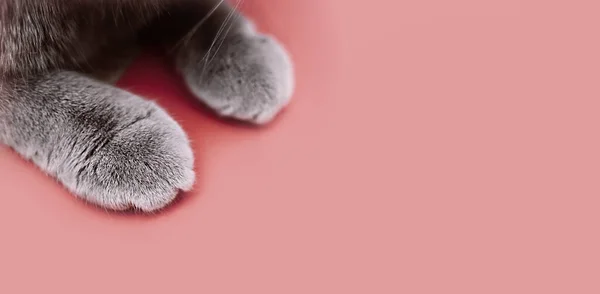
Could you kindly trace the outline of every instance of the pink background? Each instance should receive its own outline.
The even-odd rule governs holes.
[[[264,30],[274,33],[288,46],[297,64],[298,88],[292,106],[271,126],[259,131],[218,121],[194,102],[160,59],[149,54],[134,65],[120,83],[125,88],[158,100],[182,124],[192,138],[197,158],[198,186],[174,207],[163,214],[147,217],[110,214],[78,202],[54,181],[4,147],[0,147],[0,293],[495,293],[600,293],[600,139],[600,6],[598,1],[466,0],[372,1],[315,0],[247,0],[245,8]]]

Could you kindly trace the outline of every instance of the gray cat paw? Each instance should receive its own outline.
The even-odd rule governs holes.
[[[186,58],[185,64],[180,65],[185,79],[192,92],[219,115],[257,124],[263,124],[272,120],[288,103],[292,95],[294,86],[293,67],[290,59],[287,53],[277,41],[271,37],[251,32],[227,36],[220,47],[218,41],[208,53]]]
[[[186,136],[178,124],[156,105],[145,101],[129,101],[122,118],[115,123],[115,127],[107,131],[97,132],[93,139],[86,142],[79,142],[82,155],[73,160],[69,171],[62,170],[59,177],[68,188],[84,199],[105,208],[117,210],[136,209],[148,212],[160,209],[171,203],[180,191],[186,191],[192,188],[195,177],[193,169],[193,154]]]

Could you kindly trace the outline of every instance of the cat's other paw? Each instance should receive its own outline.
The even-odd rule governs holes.
[[[147,212],[158,210],[170,204],[180,191],[186,191],[192,188],[195,177],[193,169],[194,158],[186,135],[176,122],[165,112],[153,103],[139,99],[124,100],[121,105],[116,105],[111,112],[88,113],[86,120],[103,122],[108,116],[107,124],[111,126],[82,137],[89,139],[73,141],[74,149],[70,157],[62,159],[67,163],[57,171],[59,177],[68,188],[83,199],[103,207],[114,210],[137,209]],[[89,131],[82,130],[83,135]]]
[[[105,208],[116,210],[137,209],[149,212],[163,208],[173,201],[181,190],[191,190],[195,179],[193,168],[194,158],[187,136],[177,122],[155,103],[125,91],[96,81],[78,73],[63,71],[32,78],[26,82],[16,81],[7,86],[5,103],[0,109],[0,142],[11,147],[25,158],[30,160],[47,173],[54,177],[72,192],[81,198]]]
[[[230,35],[224,38],[222,46],[218,42],[207,52],[191,52],[183,59],[186,64],[178,64],[188,86],[195,95],[221,116],[258,124],[264,124],[270,122],[288,103],[292,95],[294,85],[293,66],[288,54],[280,44],[274,38],[264,35],[252,32],[240,34]]]

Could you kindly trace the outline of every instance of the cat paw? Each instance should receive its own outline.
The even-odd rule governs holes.
[[[92,135],[83,137],[88,141],[78,140],[72,144],[77,147],[71,153],[76,155],[65,159],[67,170],[61,168],[59,179],[74,193],[87,201],[108,209],[117,210],[136,209],[149,212],[163,208],[172,202],[180,191],[190,190],[194,183],[193,154],[186,136],[182,129],[168,114],[153,103],[136,99],[124,101],[127,105],[116,112],[114,108],[107,123],[112,127],[96,131]],[[88,114],[87,120],[102,119],[102,113]]]
[[[291,98],[294,86],[293,66],[287,53],[284,49],[274,38],[252,32],[246,32],[225,37],[221,46],[218,41],[207,53],[190,53],[179,66],[186,82],[191,91],[220,116],[227,117],[257,124],[264,124],[269,122],[287,105]]]

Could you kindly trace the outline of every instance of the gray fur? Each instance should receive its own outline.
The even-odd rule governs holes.
[[[51,0],[4,0],[0,5],[0,86],[0,142],[9,146],[60,182],[77,196],[106,208],[118,210],[133,208],[149,211],[160,209],[174,200],[179,190],[190,190],[194,184],[193,157],[187,137],[180,127],[167,113],[154,103],[95,79],[123,65],[124,58],[140,41],[155,42],[172,55],[174,62],[190,89],[200,100],[221,115],[258,124],[269,122],[288,103],[293,87],[292,66],[287,54],[275,39],[256,32],[250,22],[227,4],[222,4],[215,10],[217,0],[87,0],[73,1]]]
[[[223,48],[216,52],[213,60],[201,57],[194,48],[188,48],[188,54],[181,54],[178,61],[178,66],[191,90],[220,115],[253,122],[259,124],[266,123],[272,120],[275,116],[289,101],[293,88],[293,78],[289,59],[286,54],[273,38],[254,33],[227,36]]]

